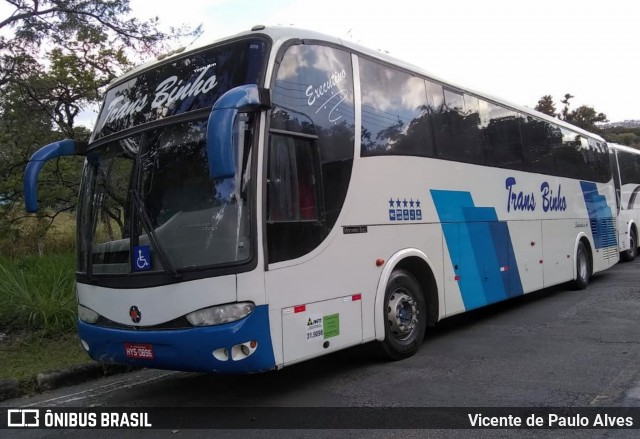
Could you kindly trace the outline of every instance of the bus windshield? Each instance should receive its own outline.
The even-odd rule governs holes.
[[[237,139],[246,146],[242,159],[242,171],[237,177],[215,180],[209,176],[205,146],[207,125],[206,120],[178,123],[157,128],[107,144],[91,151],[85,169],[83,192],[80,197],[79,240],[79,271],[96,274],[107,273],[122,274],[143,271],[166,271],[207,266],[227,265],[246,261],[250,255],[250,241],[249,204],[251,157],[250,118],[246,116],[238,120]]]
[[[89,145],[80,199],[78,223],[78,272],[89,274],[121,274],[141,272],[164,272],[176,276],[180,270],[236,265],[246,262],[251,256],[250,241],[249,204],[251,151],[254,116],[244,114],[235,119],[233,144],[223,146],[239,153],[235,178],[211,178],[209,166],[217,157],[208,157],[206,115],[215,102],[228,91],[243,85],[262,83],[269,44],[264,38],[252,37],[222,43],[183,55],[171,55],[163,62],[115,84],[108,90]]]
[[[92,138],[93,142],[145,124],[202,109],[210,108],[225,92],[240,85],[260,83],[264,74],[264,67],[269,45],[261,38],[250,38],[223,44],[165,62],[150,70],[144,70],[139,74],[112,86],[106,93],[103,106],[94,129]]]

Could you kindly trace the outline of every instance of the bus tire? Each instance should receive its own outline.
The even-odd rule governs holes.
[[[399,269],[393,271],[387,284],[384,301],[385,338],[381,343],[386,357],[392,360],[399,360],[410,357],[418,351],[424,337],[427,321],[427,308],[425,298],[419,284],[413,275],[407,270]]]
[[[630,244],[629,250],[625,251],[621,253],[621,259],[626,262],[633,261],[636,257],[638,253],[638,240],[636,230],[635,228],[632,228],[630,232],[629,244]]]
[[[583,242],[579,242],[576,254],[576,278],[574,281],[574,285],[576,289],[581,290],[585,289],[588,285],[591,273],[591,264],[590,259],[587,248]]]

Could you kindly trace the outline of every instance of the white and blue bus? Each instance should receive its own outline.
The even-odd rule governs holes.
[[[627,146],[608,143],[615,187],[618,218],[617,224],[619,236],[619,248],[622,260],[631,261],[635,259],[638,253],[638,246],[640,246],[638,230],[640,226],[640,184],[640,150],[635,149]]]
[[[314,32],[258,26],[248,32],[190,51],[179,50],[130,72],[109,86],[91,140],[85,145],[67,139],[44,147],[33,156],[24,175],[27,210],[37,210],[36,175],[46,160],[65,155],[86,155],[77,215],[77,288],[80,338],[88,354],[96,360],[155,368],[230,373],[268,371],[361,343],[378,341],[392,360],[415,354],[427,329],[443,318],[571,280],[579,288],[586,288],[592,274],[609,268],[619,260],[615,216],[615,193],[607,147],[602,138],[542,114],[449,83],[387,55]]]

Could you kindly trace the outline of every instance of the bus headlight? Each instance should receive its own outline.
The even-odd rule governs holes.
[[[213,326],[236,321],[245,317],[251,313],[255,307],[254,303],[250,302],[241,302],[211,307],[199,310],[186,315],[187,320],[194,326]]]
[[[99,317],[99,314],[92,310],[79,304],[78,305],[78,315],[79,319],[87,323],[93,324],[96,323]]]

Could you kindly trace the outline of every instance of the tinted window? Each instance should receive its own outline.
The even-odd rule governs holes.
[[[620,189],[620,174],[618,168],[618,164],[616,156],[616,151],[609,148],[609,153],[610,165],[613,175],[613,179],[616,192],[616,202],[618,210],[620,209],[620,205],[621,201],[620,196],[621,196]]]
[[[268,201],[267,205],[269,262],[276,262],[302,256],[315,248],[335,225],[345,199],[351,175],[355,132],[354,112],[353,79],[350,53],[328,47],[310,45],[295,45],[288,48],[280,64],[272,89],[271,139],[270,144]]]
[[[316,181],[317,170],[315,168],[317,161],[315,154],[314,142],[307,139],[281,135],[271,135],[269,168],[268,172],[269,190],[268,194],[270,207],[268,220],[272,222],[318,220],[318,197]]]
[[[529,116],[522,120],[521,128],[523,147],[523,152],[526,171],[544,174],[555,175],[555,160],[553,154],[553,150],[554,138],[560,138],[561,136],[558,129],[548,122]]]
[[[609,162],[608,153],[608,149],[606,144],[589,139],[590,144],[592,148],[596,150],[596,158],[597,166],[596,171],[597,181],[602,182],[607,182],[611,180],[612,176],[612,169]]]
[[[109,90],[106,94],[104,104],[95,127],[93,140],[139,125],[166,117],[212,106],[221,95],[232,88],[245,84],[258,84],[261,77],[268,46],[264,41],[257,39],[247,39],[208,49],[172,61],[145,72]]]
[[[362,156],[385,155],[406,155],[433,156],[433,146],[430,133],[428,107],[424,80],[365,59],[360,59],[360,70],[362,101]]]
[[[427,87],[431,104],[433,130],[437,157],[448,160],[479,164],[484,164],[484,150],[480,130],[480,119],[477,99],[468,96],[465,103],[465,96],[459,92],[443,88],[439,85],[427,82]]]
[[[580,178],[601,182],[608,182],[611,178],[611,171],[609,159],[606,147],[602,142],[598,142],[592,139],[587,139],[581,136],[580,138],[582,147],[580,151],[584,161],[584,165],[581,173],[582,177]]]
[[[522,170],[524,166],[523,160],[522,143],[520,133],[521,116],[515,112],[491,103],[480,101],[480,109],[481,125],[485,148],[487,165],[518,170]]]
[[[271,262],[295,258],[305,254],[314,248],[325,238],[327,230],[322,220],[319,192],[319,173],[317,167],[316,144],[313,140],[291,136],[275,134],[271,136],[269,155],[268,182],[268,228],[269,232],[268,251]]]
[[[618,151],[618,161],[620,169],[620,176],[622,185],[620,194],[621,198],[621,205],[623,209],[638,209],[640,206],[640,155],[623,151]]]
[[[556,161],[556,168],[559,176],[573,178],[589,180],[594,180],[593,165],[591,161],[593,156],[590,157],[590,153],[587,140],[573,131],[564,128],[560,128],[562,135],[562,142],[558,145],[554,145],[554,154]]]
[[[624,151],[618,151],[618,161],[620,168],[621,185],[636,184],[640,184],[640,155],[631,153]]]

